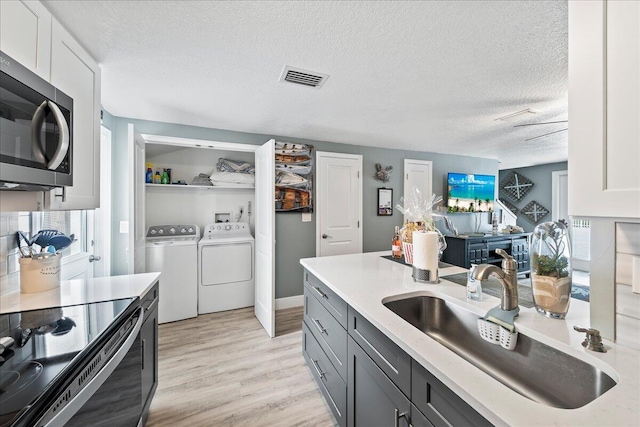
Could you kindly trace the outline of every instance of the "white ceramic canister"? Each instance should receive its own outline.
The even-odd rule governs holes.
[[[61,256],[58,254],[47,254],[40,257],[24,257],[19,259],[20,269],[20,285],[21,293],[34,293],[47,291],[53,289],[59,288],[60,284],[60,262]]]

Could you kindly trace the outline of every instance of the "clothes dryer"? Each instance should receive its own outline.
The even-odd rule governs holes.
[[[198,313],[203,314],[253,306],[255,299],[254,240],[248,223],[214,223],[206,226],[203,236],[198,245]]]

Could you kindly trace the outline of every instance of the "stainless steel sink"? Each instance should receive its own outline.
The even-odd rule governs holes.
[[[531,400],[553,407],[571,409],[582,407],[615,386],[616,382],[608,375],[601,370],[583,361],[519,333],[516,348],[511,351],[485,341],[479,335],[477,329],[477,315],[437,297],[423,296],[415,296],[383,303],[384,305],[409,323],[508,387]]]

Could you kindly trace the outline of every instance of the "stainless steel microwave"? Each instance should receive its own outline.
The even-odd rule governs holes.
[[[0,50],[0,190],[45,190],[57,187],[73,185],[72,166],[73,141],[72,133],[73,113],[73,99],[68,96]]]

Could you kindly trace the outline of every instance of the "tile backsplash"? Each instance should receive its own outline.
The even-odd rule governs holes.
[[[18,259],[19,261],[19,253],[16,241],[16,233],[19,229],[28,233],[30,226],[30,214],[26,212],[0,212],[0,295],[4,294],[10,290],[6,288],[7,277],[17,273],[19,268]]]
[[[640,293],[633,292],[632,285],[634,278],[634,264],[640,263],[640,223],[632,223],[618,222],[616,226],[616,266],[615,270],[616,286],[616,342],[640,350]],[[635,277],[636,282],[640,277]],[[636,271],[636,275],[640,273]]]

